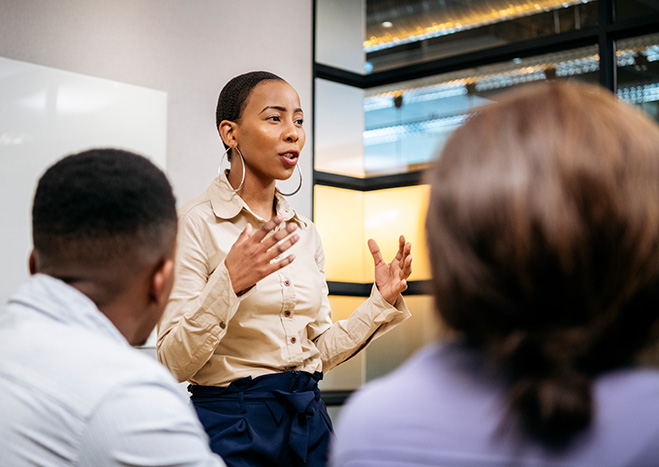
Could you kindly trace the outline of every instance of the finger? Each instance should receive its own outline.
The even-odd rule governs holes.
[[[395,297],[396,297],[405,291],[408,287],[407,281],[403,279],[403,280],[398,281],[390,285],[391,294]]]
[[[411,274],[412,270],[411,266],[413,258],[412,256],[408,256],[403,264],[403,266],[400,273],[400,277],[403,279],[407,279]]]
[[[295,254],[289,254],[283,258],[276,260],[271,261],[265,265],[261,271],[261,278],[266,277],[291,263],[295,258]]]
[[[405,246],[406,246],[405,239],[404,235],[400,235],[399,238],[399,247],[395,258],[400,261],[402,260],[404,256]]]
[[[398,263],[400,267],[401,268],[402,268],[404,263],[405,263],[406,258],[410,255],[411,251],[411,244],[408,242],[403,245],[402,249],[399,248],[399,251],[398,251],[396,256],[392,262],[392,264],[394,263]]]
[[[266,258],[267,261],[271,261],[284,253],[291,247],[299,240],[299,236],[297,233],[293,233],[285,240],[275,245],[267,251]]]
[[[273,234],[263,239],[260,244],[264,252],[269,252],[273,249],[278,248],[277,245],[287,240],[294,235],[298,235],[294,233],[297,229],[297,224],[291,224],[293,225],[288,225],[284,228],[279,230]],[[269,261],[273,257],[278,255],[276,254],[268,258]],[[296,241],[299,239],[299,235],[295,240]]]
[[[260,242],[273,230],[283,221],[282,216],[276,215],[271,219],[267,222],[258,230],[251,237],[256,241]]]
[[[297,230],[298,225],[294,223],[290,223],[283,228],[279,230],[273,235],[265,239],[264,238],[264,242],[268,242],[272,244],[270,246],[282,241],[285,238],[290,235]]]
[[[293,262],[294,258],[295,260],[295,254],[291,254],[287,256],[276,262],[272,263],[275,268],[274,270],[277,270],[282,268]]]
[[[367,243],[368,245],[369,250],[373,258],[374,262],[376,266],[384,261],[381,254],[380,249],[377,243],[374,239],[369,239]]]
[[[402,261],[406,260],[404,259],[411,255],[411,250],[412,246],[411,243],[407,242],[404,246],[403,251],[402,258],[401,256],[401,261]]]
[[[245,227],[241,233],[236,241],[236,243],[243,242],[247,240],[251,235],[252,231],[252,225],[248,222]]]

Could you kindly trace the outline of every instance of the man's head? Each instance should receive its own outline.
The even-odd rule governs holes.
[[[171,288],[177,221],[174,198],[170,184],[163,172],[145,158],[129,152],[115,149],[93,149],[63,158],[48,169],[39,180],[34,199],[32,214],[32,229],[34,249],[30,259],[30,272],[47,274],[60,279],[78,289],[90,298],[132,344],[140,344],[147,338],[160,317]]]

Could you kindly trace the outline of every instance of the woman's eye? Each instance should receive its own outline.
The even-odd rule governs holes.
[[[295,122],[296,125],[302,126],[304,121],[303,119],[296,119]]]
[[[274,121],[278,122],[281,121],[280,117],[278,116],[272,116],[268,117],[268,119]]]

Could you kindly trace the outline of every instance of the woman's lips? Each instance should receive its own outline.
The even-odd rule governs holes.
[[[299,157],[299,153],[292,151],[290,152],[282,153],[281,152],[280,157],[286,166],[294,167],[297,163]]]

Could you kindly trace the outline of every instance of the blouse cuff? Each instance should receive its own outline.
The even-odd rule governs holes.
[[[402,322],[412,316],[406,305],[401,294],[393,306],[383,298],[374,283],[369,298],[365,303],[369,303],[371,312],[372,321],[376,328],[373,338],[381,336]]]

